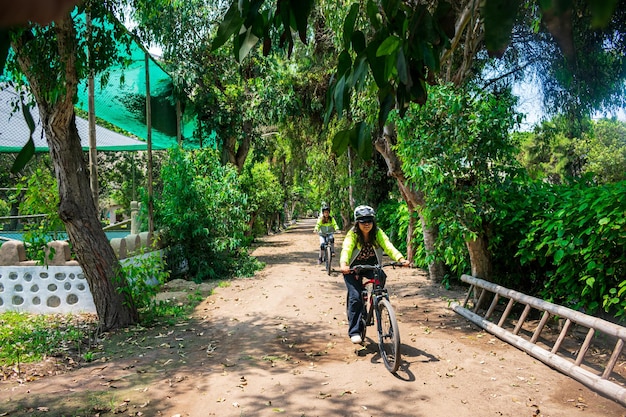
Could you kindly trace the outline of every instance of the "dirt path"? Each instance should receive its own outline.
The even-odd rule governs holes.
[[[197,307],[189,324],[151,331],[127,331],[116,345],[117,354],[69,373],[20,384],[13,381],[0,384],[0,416],[78,416],[113,415],[136,416],[269,416],[318,417],[335,416],[358,417],[420,416],[437,417],[463,416],[626,417],[626,409],[483,331],[448,309],[446,301],[462,299],[465,293],[433,286],[421,270],[388,269],[388,284],[401,326],[403,363],[396,377],[386,371],[371,339],[361,351],[349,342],[345,317],[345,287],[340,273],[329,275],[316,263],[318,239],[312,232],[314,220],[303,220],[286,232],[263,239],[254,254],[268,265],[255,278],[232,281],[229,286],[218,288]]]

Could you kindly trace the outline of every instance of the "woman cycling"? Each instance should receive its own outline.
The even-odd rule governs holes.
[[[339,231],[339,228],[334,218],[330,214],[330,207],[326,204],[324,204],[321,209],[321,213],[314,228],[314,233],[319,233],[320,243],[320,254],[318,260],[318,264],[322,263],[324,255],[324,245],[327,240],[333,254],[334,254],[334,232]]]
[[[347,309],[349,326],[348,333],[352,343],[362,343],[360,326],[362,309],[361,292],[363,288],[362,281],[356,278],[355,274],[350,272],[355,265],[382,265],[382,257],[384,252],[395,261],[408,265],[408,261],[404,257],[394,246],[384,232],[377,227],[374,208],[362,204],[356,208],[354,212],[355,223],[353,228],[347,232],[342,247],[340,258],[340,270],[343,274],[348,293],[348,304]],[[373,271],[363,271],[360,276],[371,278]],[[381,281],[384,286],[385,276],[383,271]]]

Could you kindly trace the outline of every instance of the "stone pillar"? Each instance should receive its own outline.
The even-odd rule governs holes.
[[[136,201],[132,201],[130,202],[131,218],[131,225],[130,234],[137,235],[139,232],[139,225],[137,219],[139,211],[139,203]]]
[[[113,249],[118,258],[119,259],[123,259],[127,258],[127,253],[126,240],[122,238],[113,238],[110,242]]]
[[[26,254],[24,244],[23,242],[15,240],[11,240],[3,243],[0,247],[0,265],[19,265],[21,262],[26,261]]]
[[[131,256],[135,254],[141,247],[141,240],[139,235],[135,235],[131,234],[125,237],[126,244],[127,256]]]
[[[146,249],[147,250],[151,250],[153,242],[149,232],[141,232],[139,234],[141,242],[141,247]]]

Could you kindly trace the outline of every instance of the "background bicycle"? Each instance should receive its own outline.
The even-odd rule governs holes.
[[[334,256],[335,252],[334,245],[334,234],[338,231],[332,226],[327,226],[321,225],[317,231],[320,237],[320,247],[321,251],[320,256],[320,263],[324,263],[328,275],[330,275],[332,268],[332,260]]]
[[[334,256],[334,238],[333,234],[323,233],[319,234],[324,238],[324,242],[322,245],[324,255],[323,256],[322,260],[325,264],[325,267],[328,275],[330,275],[332,268],[332,260]]]

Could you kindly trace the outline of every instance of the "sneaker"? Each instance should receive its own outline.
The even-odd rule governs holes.
[[[362,343],[362,339],[360,335],[354,335],[350,337],[351,342],[355,344],[357,344]]]

